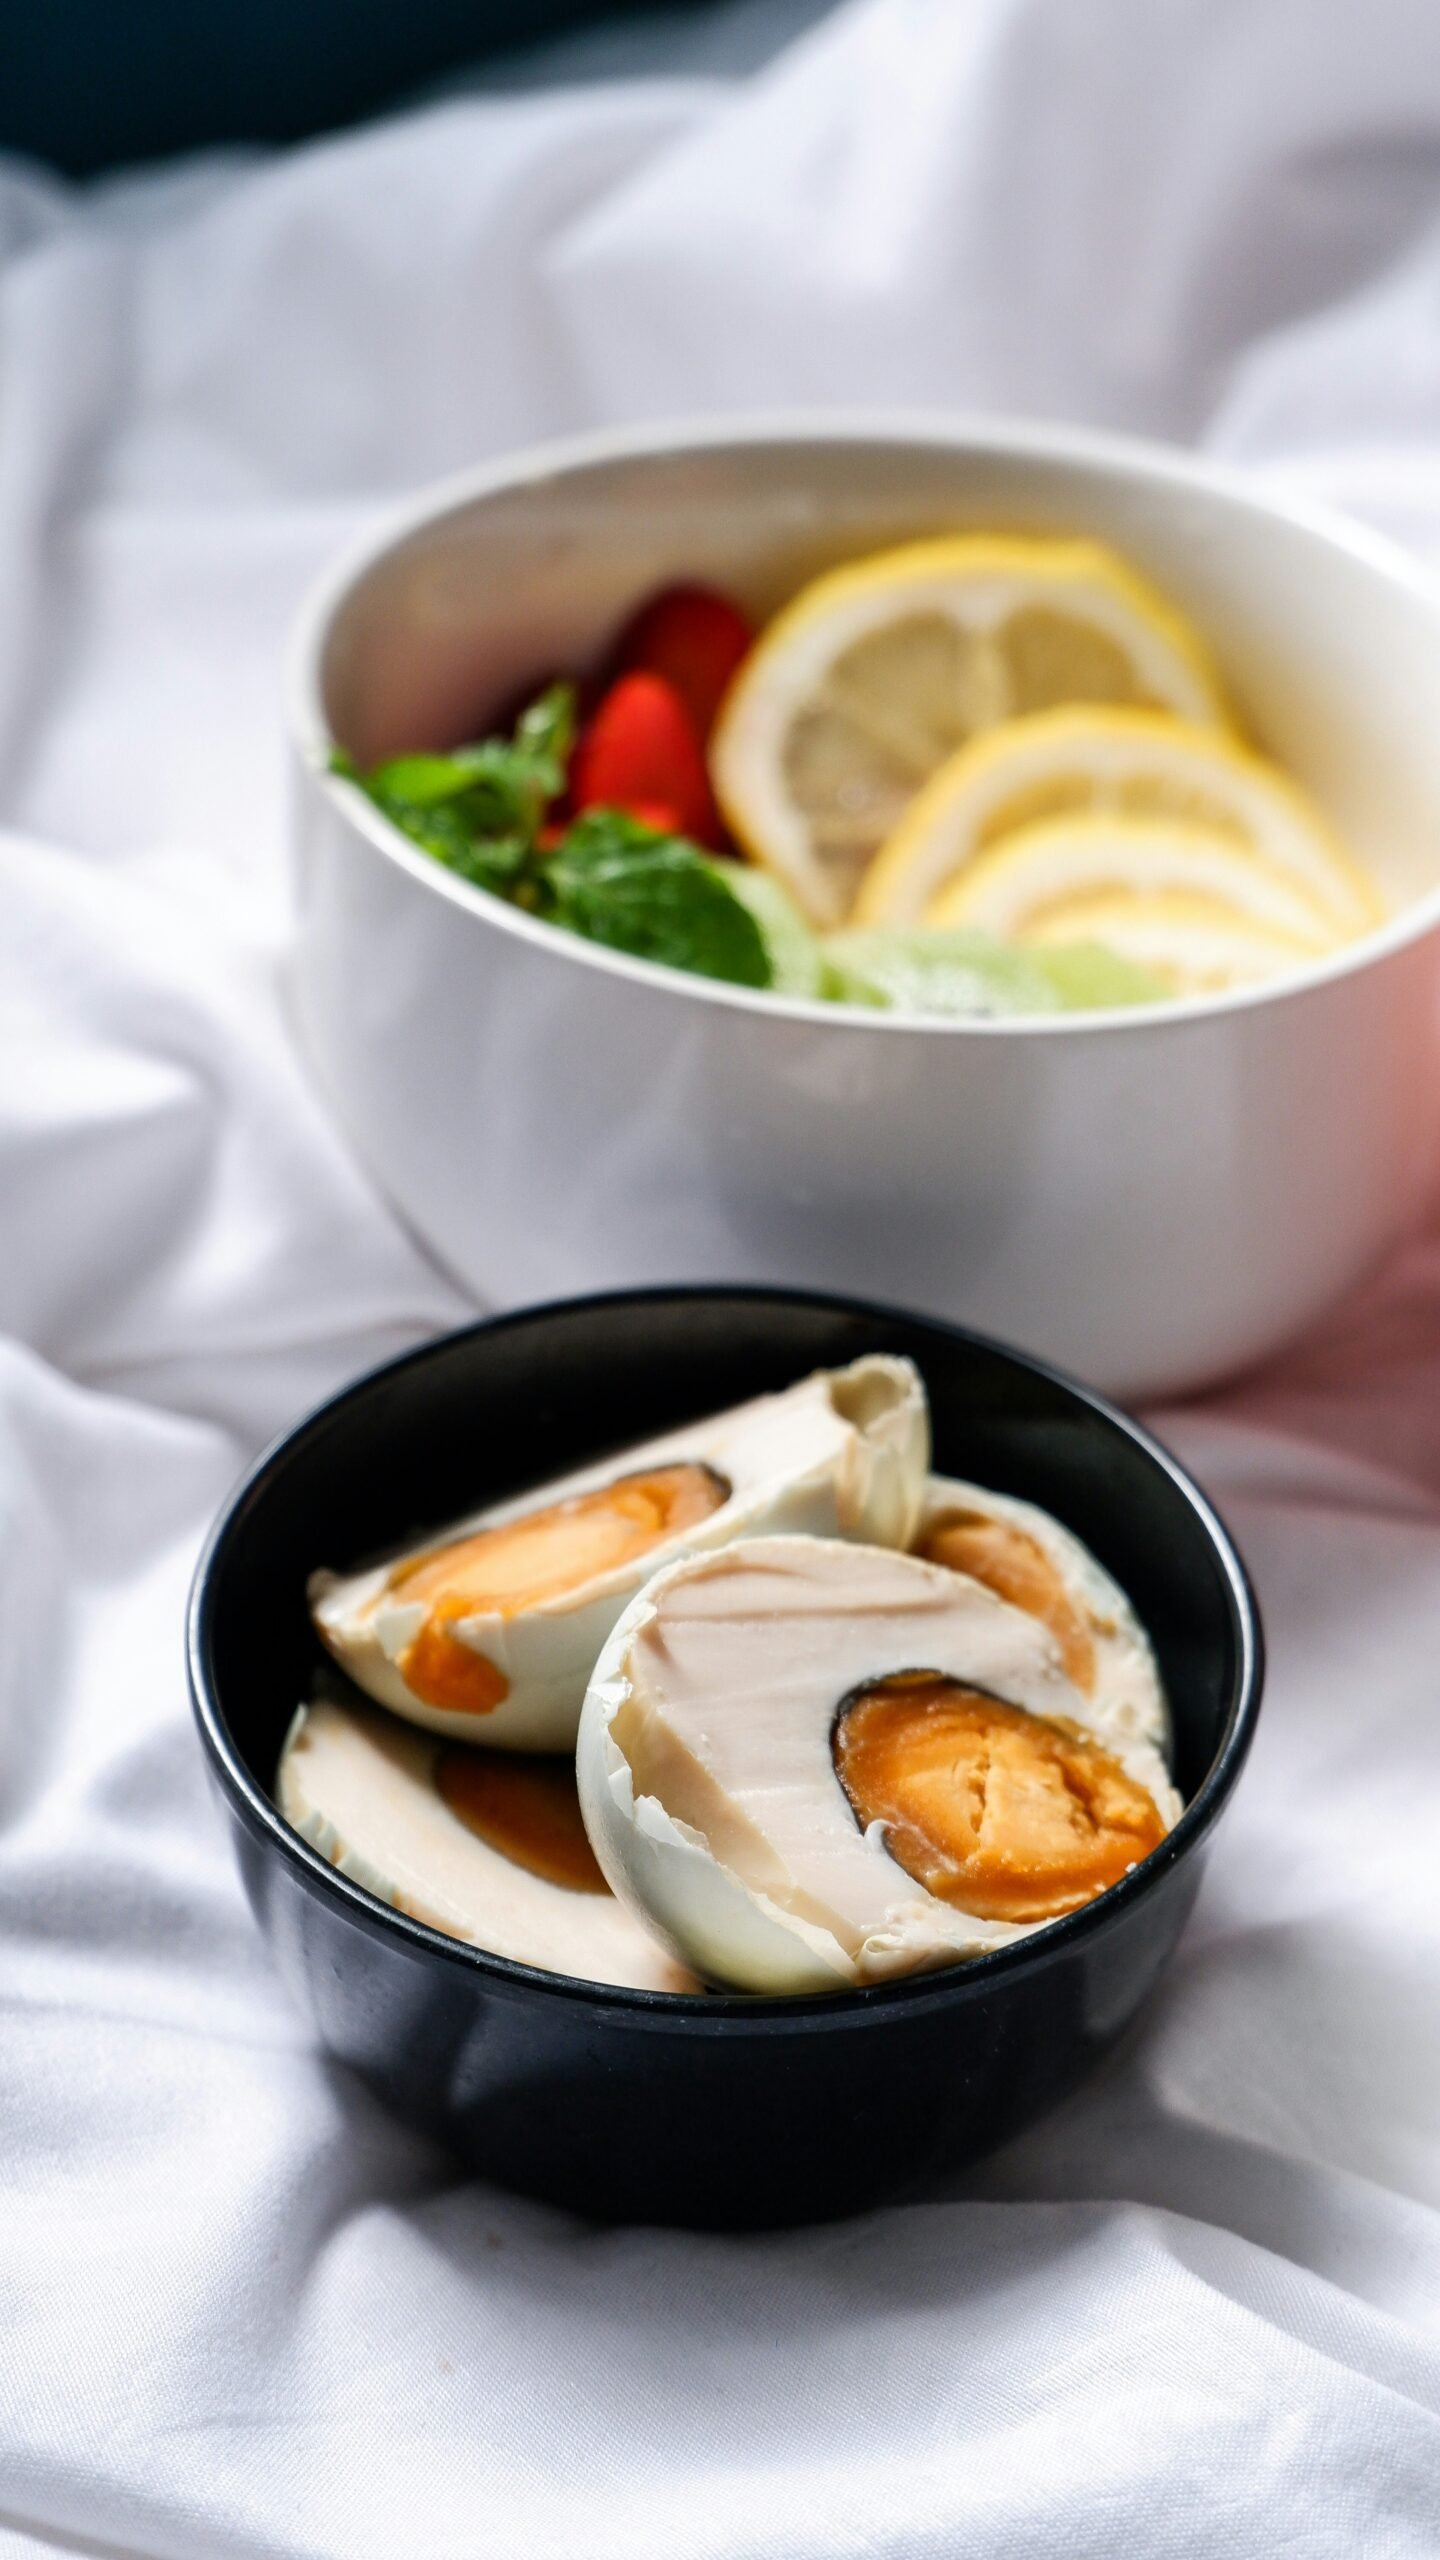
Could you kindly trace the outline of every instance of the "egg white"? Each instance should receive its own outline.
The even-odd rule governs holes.
[[[606,1879],[680,1959],[713,1984],[758,1993],[801,1995],[896,1977],[1005,1945],[1049,1923],[988,1920],[933,1896],[891,1857],[879,1822],[861,1830],[832,1764],[832,1727],[842,1698],[887,1673],[925,1667],[1045,1717],[1061,1716],[1095,1734],[1155,1803],[1168,1829],[1181,1807],[1155,1742],[1133,1731],[1113,1701],[1086,1698],[1067,1678],[1051,1631],[977,1582],[911,1556],[801,1536],[741,1540],[716,1555],[685,1557],[659,1569],[622,1615],[598,1659],[581,1716],[576,1760],[582,1816]],[[686,1733],[674,1702],[687,1684],[707,1702]],[[703,1687],[707,1644],[713,1661],[713,1691]]]
[[[909,1360],[874,1354],[624,1451],[451,1524],[360,1574],[314,1573],[308,1588],[314,1624],[327,1646],[365,1694],[418,1726],[492,1747],[559,1752],[573,1748],[585,1688],[600,1648],[629,1600],[660,1564],[679,1552],[708,1551],[746,1534],[789,1531],[903,1547],[916,1532],[929,1458],[928,1411],[923,1383]],[[448,1634],[491,1661],[509,1686],[502,1702],[481,1715],[435,1707],[411,1691],[398,1665],[426,1620],[427,1605],[407,1601],[391,1587],[410,1565],[453,1541],[608,1484],[621,1475],[687,1461],[709,1464],[727,1479],[731,1494],[712,1514],[634,1560],[513,1614],[475,1612],[447,1623]]]
[[[433,1782],[440,1747],[373,1709],[326,1699],[299,1708],[286,1737],[276,1783],[276,1800],[284,1817],[328,1862],[387,1905],[495,1955],[585,1980],[647,1989],[695,1991],[695,1980],[613,1896],[565,1888],[518,1865],[468,1827],[447,1805]]]
[[[1166,1752],[1171,1738],[1169,1712],[1153,1648],[1127,1596],[1077,1536],[1041,1507],[960,1479],[932,1474],[927,1480],[920,1522],[912,1544],[919,1545],[933,1522],[955,1510],[1014,1525],[1031,1536],[1053,1564],[1063,1588],[1087,1624],[1095,1649],[1095,1698],[1110,1731],[1147,1739]]]

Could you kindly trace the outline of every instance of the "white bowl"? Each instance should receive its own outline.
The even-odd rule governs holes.
[[[1131,1398],[1188,1389],[1258,1358],[1317,1316],[1418,1216],[1433,1181],[1440,1113],[1440,600],[1405,559],[1369,535],[1174,454],[1083,434],[845,417],[632,432],[538,450],[430,492],[340,564],[302,614],[291,671],[301,909],[296,995],[305,1040],[342,1120],[385,1191],[453,1273],[495,1304],[641,1281],[751,1277],[888,1297],[993,1331]],[[585,663],[640,595],[675,574],[712,579],[763,612],[823,566],[922,532],[980,526],[1087,531],[1116,543],[1208,632],[1256,737],[1316,793],[1392,902],[1385,927],[1305,976],[1214,1001],[1027,1021],[919,1022],[755,994],[626,959],[544,926],[449,875],[325,768],[337,739],[362,760],[471,735],[521,685]]]

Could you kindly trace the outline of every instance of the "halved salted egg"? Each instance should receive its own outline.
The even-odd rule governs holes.
[[[594,1858],[579,1812],[574,1775],[566,1762],[425,1739],[370,1707],[321,1699],[299,1710],[286,1737],[275,1797],[284,1818],[334,1866],[393,1908],[493,1954],[584,1980],[649,1989],[694,1992],[699,1984],[611,1894]]]
[[[582,1712],[577,1757],[581,1813],[606,1878],[678,1957],[714,1985],[767,1994],[826,1991],[928,1969],[1004,1944],[1092,1900],[1158,1846],[1181,1809],[1160,1752],[1101,1694],[1088,1695],[1066,1674],[1060,1641],[1047,1623],[971,1578],[911,1555],[806,1537],[754,1538],[662,1568],[630,1605],[602,1651]]]
[[[1102,1702],[1109,1729],[1147,1738],[1164,1749],[1169,1737],[1169,1716],[1153,1648],[1127,1596],[1078,1537],[1042,1508],[961,1480],[933,1475],[928,1480],[920,1526],[911,1548],[917,1556],[972,1577],[1014,1606],[1039,1618],[1055,1637],[1067,1675],[1084,1696]]]
[[[739,1535],[785,1530],[904,1546],[917,1528],[928,1460],[928,1414],[922,1380],[909,1360],[873,1355],[676,1431],[475,1515],[360,1574],[316,1573],[308,1586],[314,1621],[326,1645],[366,1693],[418,1725],[502,1748],[560,1751],[572,1748],[585,1686],[601,1645],[629,1599],[658,1564],[680,1551],[720,1547]]]

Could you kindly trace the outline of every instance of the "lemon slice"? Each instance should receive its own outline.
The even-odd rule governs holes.
[[[865,867],[923,785],[958,746],[1000,723],[1069,702],[1145,704],[1200,722],[1225,722],[1221,692],[1200,639],[1121,560],[1094,542],[973,536],[912,543],[824,575],[805,588],[763,633],[729,689],[711,745],[712,780],[731,830],[756,859],[782,877],[815,923],[843,922]]]
[[[1042,938],[1054,911],[1082,898],[1177,893],[1209,899],[1321,951],[1338,939],[1332,917],[1305,885],[1228,834],[1184,821],[1080,814],[1044,821],[1009,833],[968,865],[925,910],[926,927],[976,931],[1019,942]]]
[[[1148,893],[1103,893],[1056,902],[1028,938],[1033,948],[1097,944],[1121,958],[1156,974],[1178,996],[1211,994],[1301,969],[1313,963],[1323,946],[1254,915],[1241,912],[1219,898],[1177,889]]]
[[[1240,846],[1263,856],[1312,900],[1339,934],[1364,931],[1381,917],[1377,895],[1315,807],[1288,777],[1217,730],[1134,709],[1072,709],[1019,720],[975,740],[946,762],[911,806],[866,874],[854,914],[858,925],[901,925],[919,921],[987,848],[1024,827],[1066,813],[1176,819],[1229,836]]]

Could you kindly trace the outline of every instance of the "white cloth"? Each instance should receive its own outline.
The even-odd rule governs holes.
[[[210,1806],[183,1696],[179,1624],[197,1539],[247,1453],[324,1389],[463,1308],[371,1195],[293,1059],[280,990],[287,917],[277,652],[304,581],[379,499],[537,434],[643,414],[854,399],[1075,417],[1186,437],[1342,500],[1440,558],[1440,14],[1416,0],[862,0],[746,81],[655,81],[447,104],[279,159],[241,156],[75,194],[15,167],[0,186],[0,1538],[0,2553],[460,2560],[853,2560],[1343,2558],[1440,2549],[1440,2060],[1437,2056],[1436,1664],[1440,1657],[1440,1240],[1417,1242],[1372,1293],[1265,1377],[1163,1422],[1229,1512],[1258,1576],[1274,1652],[1264,1727],[1176,1968],[1126,2048],[1059,2114],[953,2190],[839,2229],[734,2242],[588,2229],[466,2182],[319,2056],[269,1970]]]

